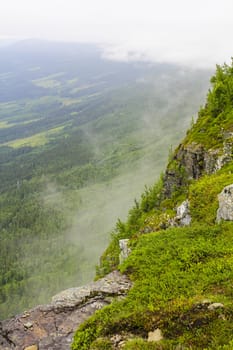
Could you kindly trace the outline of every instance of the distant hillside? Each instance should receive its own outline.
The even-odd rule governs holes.
[[[93,279],[99,256],[108,244],[111,230],[119,217],[124,219],[129,208],[144,189],[145,183],[149,186],[158,178],[167,160],[168,151],[184,134],[201,103],[209,82],[210,71],[190,69],[170,64],[151,64],[139,62],[128,63],[108,61],[102,58],[100,49],[94,45],[57,43],[27,40],[0,49],[0,250],[0,317],[4,318],[37,304],[46,303],[51,296],[62,289],[83,284]]]
[[[130,211],[126,222],[118,222],[110,244],[101,259],[101,263],[97,271],[97,276],[101,276],[116,268],[128,275],[133,282],[133,286],[124,300],[116,300],[110,305],[97,312],[77,329],[72,349],[124,349],[128,350],[143,349],[196,349],[229,350],[233,348],[233,306],[232,302],[233,264],[233,111],[233,65],[217,66],[216,74],[211,79],[212,87],[208,94],[206,104],[200,109],[198,119],[188,131],[183,141],[171,155],[165,172],[158,183],[144,192],[141,198]],[[126,244],[128,248],[124,248],[124,254],[129,254],[128,258],[123,256],[118,241],[123,239],[121,246]],[[119,264],[120,251],[125,260]]]

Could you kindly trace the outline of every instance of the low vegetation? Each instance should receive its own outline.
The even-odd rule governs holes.
[[[232,65],[229,66],[225,64],[222,66],[217,66],[216,73],[211,80],[212,88],[207,97],[207,101],[205,107],[201,108],[199,112],[199,117],[197,121],[189,131],[187,137],[184,141],[184,143],[191,143],[193,142],[204,145],[206,149],[221,147],[224,140],[225,134],[233,131],[233,69]]]
[[[123,334],[127,333],[147,339],[147,333],[157,328],[161,329],[165,339],[160,347],[162,349],[169,349],[173,346],[181,344],[191,349],[202,349],[207,348],[214,349],[218,346],[226,344],[232,340],[233,324],[232,292],[233,272],[232,264],[233,260],[233,226],[231,223],[212,227],[202,225],[188,228],[175,228],[147,235],[143,235],[131,242],[132,254],[120,268],[122,272],[129,274],[134,284],[125,300],[116,302],[97,313],[79,328],[73,344],[73,349],[92,349],[92,342],[99,337],[110,337],[115,334]],[[223,303],[225,307],[211,312],[202,302],[206,299],[215,302]],[[148,344],[148,349],[152,348]]]
[[[190,118],[199,104],[208,84],[209,71],[190,70],[170,65],[148,65],[144,63],[131,64],[103,60],[95,47],[85,45],[50,43],[49,47],[41,41],[37,52],[37,44],[28,47],[27,52],[18,46],[1,51],[0,60],[1,71],[0,78],[0,223],[0,319],[4,319],[38,304],[49,302],[51,296],[64,289],[86,283],[93,279],[98,258],[108,243],[109,233],[118,217],[124,217],[134,198],[140,195],[146,183],[151,184],[165,165],[169,146],[176,143],[190,122]],[[134,222],[133,216],[138,216],[136,207],[132,214],[132,235],[138,226]],[[189,100],[189,104],[183,104],[183,100]],[[177,80],[180,86],[176,90]],[[111,269],[107,266],[103,270]]]
[[[201,108],[197,122],[187,133],[183,146],[200,146],[207,152],[216,148],[220,157],[224,153],[225,142],[228,138],[228,159],[225,165],[209,174],[204,171],[196,178],[187,178],[185,164],[181,166],[176,158],[177,150],[168,165],[173,168],[174,177],[181,179],[179,188],[174,186],[171,194],[166,198],[166,176],[162,176],[160,183],[143,193],[140,203],[136,202],[125,223],[119,221],[113,234],[111,243],[103,255],[97,271],[97,278],[116,268],[131,277],[133,286],[125,299],[115,301],[110,305],[97,312],[88,320],[80,326],[75,335],[72,350],[113,349],[113,336],[117,334],[124,342],[123,348],[127,350],[162,349],[166,350],[181,349],[229,350],[233,348],[233,308],[232,304],[233,262],[233,221],[216,223],[216,215],[218,207],[218,195],[226,185],[233,184],[232,167],[233,143],[231,139],[233,128],[233,64],[230,66],[217,67],[216,75],[211,79],[212,87],[208,94],[206,106]],[[170,219],[174,217],[176,208],[184,199],[188,199],[192,221],[188,227],[168,227]],[[119,254],[118,241],[122,238],[130,238],[131,255],[120,266],[118,258]],[[147,342],[148,333],[158,328],[162,331],[163,340],[156,342]],[[153,220],[153,232],[145,233],[145,225]],[[162,218],[166,221],[165,227]]]

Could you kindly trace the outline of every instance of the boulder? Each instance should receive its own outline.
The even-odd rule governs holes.
[[[185,200],[181,205],[177,207],[176,212],[177,210],[177,214],[175,218],[175,221],[179,223],[179,226],[186,226],[190,225],[191,221],[191,218],[189,210],[189,201],[187,200]]]
[[[122,239],[120,240],[119,241],[120,252],[119,259],[120,264],[124,262],[124,261],[129,255],[131,251],[132,250],[128,247],[129,241],[129,239]]]
[[[163,336],[161,330],[158,328],[152,332],[149,332],[148,335],[148,340],[149,342],[153,341],[155,342],[159,341],[163,339]]]
[[[223,308],[224,308],[224,305],[221,303],[213,303],[208,306],[208,310],[213,311],[216,309]]]
[[[233,184],[230,185],[225,187],[222,192],[218,195],[219,205],[219,209],[218,207],[216,221],[219,222],[222,220],[231,221],[233,220]]]

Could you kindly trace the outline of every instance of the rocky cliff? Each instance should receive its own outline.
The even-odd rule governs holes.
[[[169,163],[165,173],[164,186],[164,194],[165,198],[171,196],[175,188],[180,187],[186,184],[188,180],[199,179],[204,174],[210,175],[218,171],[224,166],[232,161],[233,132],[223,134],[223,143],[219,148],[215,149],[205,147],[201,144],[194,142],[187,144],[183,143],[179,145],[172,159]]]
[[[125,223],[118,223],[112,242],[102,257],[99,271],[100,275],[117,267],[135,282],[124,301],[112,305],[93,316],[77,330],[72,349],[117,349],[123,348],[127,350],[140,349],[189,349],[228,350],[233,349],[233,319],[232,296],[233,270],[232,264],[233,254],[233,211],[232,207],[233,161],[233,65],[217,66],[216,75],[211,79],[212,87],[208,94],[205,106],[200,109],[197,121],[187,133],[186,137],[170,157],[166,171],[158,183],[143,194],[140,202],[131,210]],[[126,239],[131,255],[119,265],[119,254],[118,241]],[[123,345],[117,347],[112,340],[115,333],[119,339],[124,339]],[[160,336],[153,338],[153,334]]]
[[[14,349],[17,350],[53,350],[66,350],[70,348],[73,339],[73,335],[78,326],[96,311],[111,303],[114,298],[123,298],[130,287],[131,283],[128,278],[115,271],[97,281],[83,287],[73,288],[64,291],[53,297],[51,304],[39,306],[20,315],[18,315],[9,320],[0,323],[0,350],[7,350]]]

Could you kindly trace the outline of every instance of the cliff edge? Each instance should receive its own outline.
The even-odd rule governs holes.
[[[114,271],[98,281],[94,282],[82,287],[68,289],[54,296],[51,304],[39,306],[13,318],[0,323],[0,349],[5,350],[11,349],[20,350],[44,350],[48,349],[59,350],[66,350],[70,348],[73,339],[73,335],[78,326],[82,323],[96,311],[111,303],[114,298],[123,298],[130,287],[131,283],[127,277],[122,275],[118,272]]]

